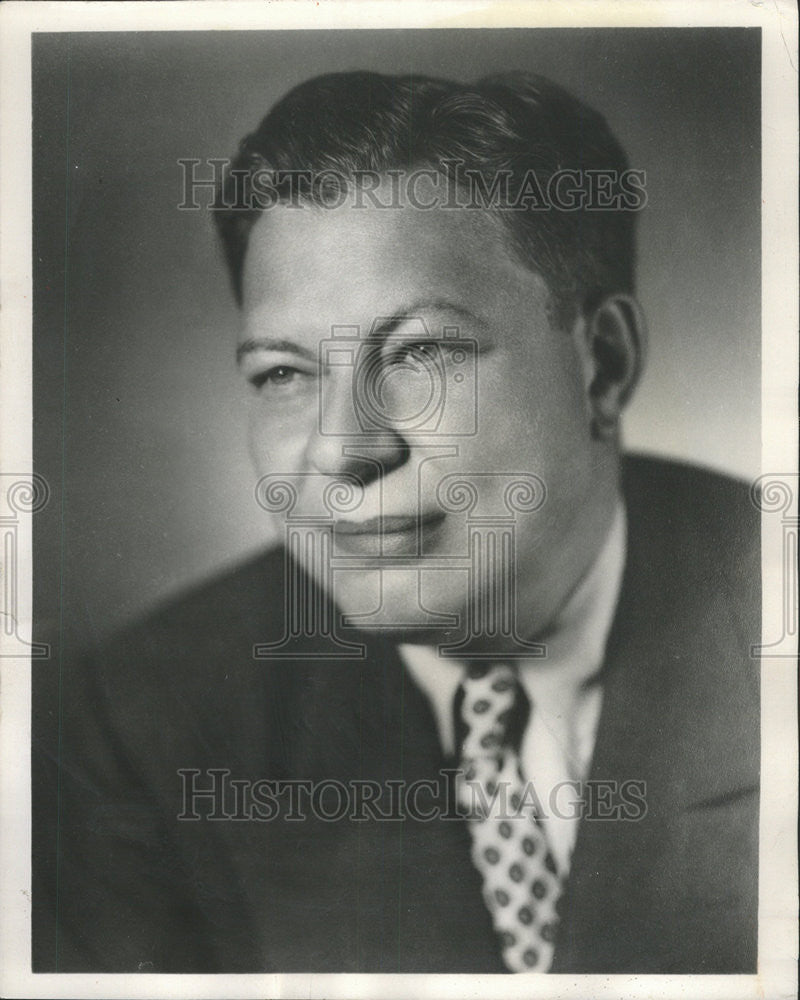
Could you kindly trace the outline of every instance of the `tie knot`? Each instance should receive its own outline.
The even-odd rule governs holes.
[[[499,757],[510,740],[512,723],[519,721],[519,711],[526,701],[522,692],[515,667],[505,663],[487,665],[468,665],[459,690],[460,727],[464,733],[462,744],[462,756],[466,758]]]

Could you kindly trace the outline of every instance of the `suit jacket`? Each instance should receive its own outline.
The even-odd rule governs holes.
[[[454,762],[444,759],[430,707],[386,639],[366,636],[367,659],[254,660],[253,644],[281,636],[283,555],[273,551],[164,609],[120,636],[92,659],[62,665],[55,702],[52,677],[34,693],[34,967],[36,971],[285,972],[504,972],[469,850],[468,830],[439,797],[446,819],[315,818],[258,820],[237,805],[227,784],[226,821],[179,819],[188,768],[198,789],[222,779],[328,782],[328,815],[337,812],[332,782],[412,782],[434,778]],[[755,971],[757,927],[758,677],[749,647],[760,637],[758,519],[741,484],[699,469],[640,458],[625,461],[623,479],[629,526],[627,563],[604,666],[604,701],[589,782],[644,782],[645,816],[583,819],[561,910],[553,972],[710,973]],[[195,801],[201,815],[221,806],[209,798]]]

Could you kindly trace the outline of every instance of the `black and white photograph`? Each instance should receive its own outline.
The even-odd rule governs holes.
[[[30,9],[19,131],[30,144],[0,176],[4,214],[24,235],[3,234],[5,386],[12,388],[2,467],[4,683],[4,827],[18,838],[3,853],[8,996],[480,996],[790,996],[796,977],[796,903],[797,397],[797,208],[796,11],[788,5],[694,4],[659,3],[615,4],[493,4],[300,3],[12,4],[3,26],[6,49]],[[3,76],[3,120],[13,97]]]

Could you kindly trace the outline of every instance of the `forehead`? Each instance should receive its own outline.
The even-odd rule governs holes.
[[[251,231],[244,267],[243,292],[246,323],[282,323],[297,326],[368,322],[376,315],[388,315],[403,303],[426,298],[451,299],[470,311],[499,309],[512,297],[536,295],[544,303],[547,294],[542,279],[515,257],[503,221],[485,210],[449,209],[439,206],[424,211],[406,203],[399,207],[383,208],[371,205],[356,208],[350,200],[338,208],[279,205],[264,211]]]

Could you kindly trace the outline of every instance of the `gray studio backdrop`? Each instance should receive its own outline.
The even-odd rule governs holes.
[[[94,640],[184,585],[237,561],[270,540],[263,514],[256,505],[243,425],[245,393],[233,366],[237,318],[208,212],[180,212],[180,159],[226,157],[280,95],[312,74],[359,68],[471,78],[502,69],[530,70],[550,76],[603,111],[629,153],[632,166],[647,171],[648,206],[640,218],[639,290],[650,324],[650,367],[625,424],[628,445],[709,464],[751,479],[760,473],[760,41],[757,29],[624,30],[529,30],[139,33],[42,35],[34,41],[34,464],[51,485],[51,501],[35,522],[37,638],[64,644]]]

